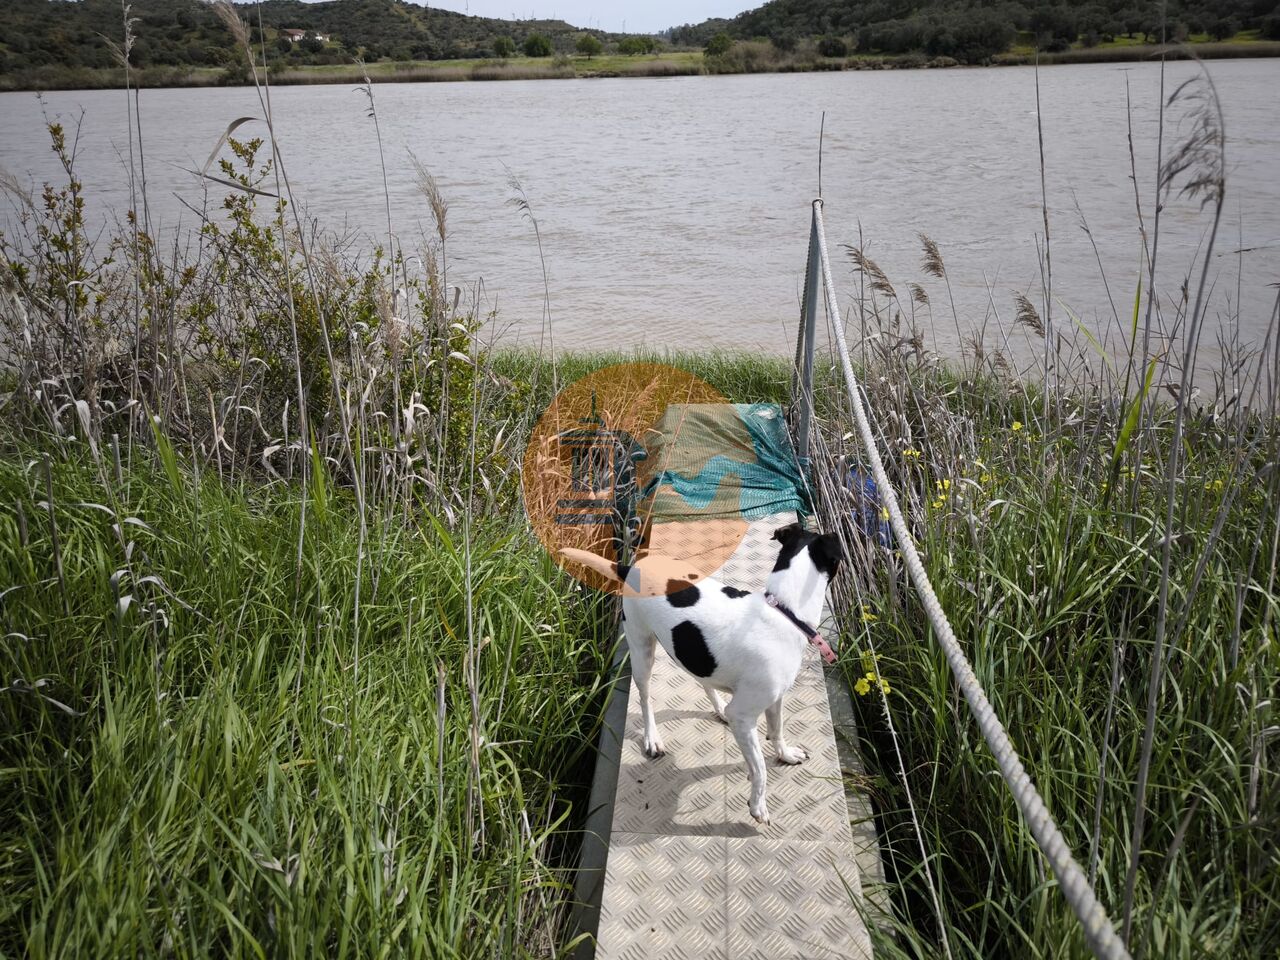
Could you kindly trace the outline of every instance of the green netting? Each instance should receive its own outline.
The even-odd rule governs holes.
[[[777,404],[670,404],[654,430],[645,439],[645,458],[640,464],[641,514],[651,511],[653,522],[737,516],[752,519],[783,511],[810,512],[802,491],[806,488],[798,470],[781,409]]]

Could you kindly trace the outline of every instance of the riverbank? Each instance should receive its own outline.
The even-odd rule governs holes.
[[[673,51],[641,56],[616,55],[468,60],[414,61],[287,67],[270,72],[271,82],[279,85],[360,84],[366,77],[376,83],[440,82],[599,78],[655,78],[681,76],[830,71],[944,68],[964,66],[951,58],[911,54],[888,56],[856,53],[846,57],[823,57],[810,50],[799,54],[784,52],[765,42],[741,42],[722,57],[709,57],[701,51]],[[1108,44],[1039,55],[1040,64],[1138,62],[1159,59],[1223,59],[1280,57],[1280,42],[1252,39],[1223,42],[1199,42],[1183,45]],[[119,69],[71,69],[46,65],[33,70],[0,75],[0,91],[98,89],[122,88],[123,74]],[[253,82],[241,69],[157,67],[133,71],[131,83],[144,88],[236,86]],[[1027,65],[1037,61],[1034,50],[1017,49],[991,58],[991,66]]]

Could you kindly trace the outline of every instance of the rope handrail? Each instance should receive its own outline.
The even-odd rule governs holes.
[[[822,211],[823,200],[813,200],[813,226],[819,257],[826,308],[831,318],[846,386],[860,439],[870,461],[873,475],[911,581],[921,599],[938,642],[1027,825],[1058,880],[1061,891],[1080,922],[1089,948],[1102,960],[1130,960],[1126,948],[1027,773],[957,639],[925,571],[883,463],[849,355],[828,256]]]

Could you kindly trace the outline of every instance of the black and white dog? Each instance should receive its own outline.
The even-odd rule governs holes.
[[[782,546],[763,593],[749,593],[702,576],[683,561],[650,555],[632,565],[616,564],[583,550],[563,549],[562,555],[622,584],[624,627],[644,724],[644,752],[653,759],[665,753],[651,706],[649,684],[657,644],[703,684],[715,715],[730,726],[746,760],[751,787],[749,810],[755,820],[768,825],[765,765],[757,731],[760,714],[766,714],[768,734],[780,763],[799,764],[808,758],[803,748],[787,746],[783,734],[783,697],[797,679],[806,642],[816,645],[830,663],[836,656],[817,631],[826,590],[842,559],[841,543],[835,534],[815,534],[794,523],[773,533]],[[721,695],[732,695],[727,707]]]

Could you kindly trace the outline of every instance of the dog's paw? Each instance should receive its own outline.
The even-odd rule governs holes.
[[[715,720],[725,725],[729,725],[729,721],[727,717],[723,712],[717,711],[713,711],[712,715]]]
[[[664,744],[660,738],[655,737],[645,741],[644,750],[645,755],[651,759],[656,759],[663,756],[666,752]]]
[[[777,753],[777,758],[779,763],[789,765],[797,765],[804,762],[809,758],[807,753],[803,748],[787,746],[779,749]]]
[[[758,806],[749,807],[751,815],[756,822],[762,825],[766,826],[770,825],[770,816],[767,808],[762,801]]]

